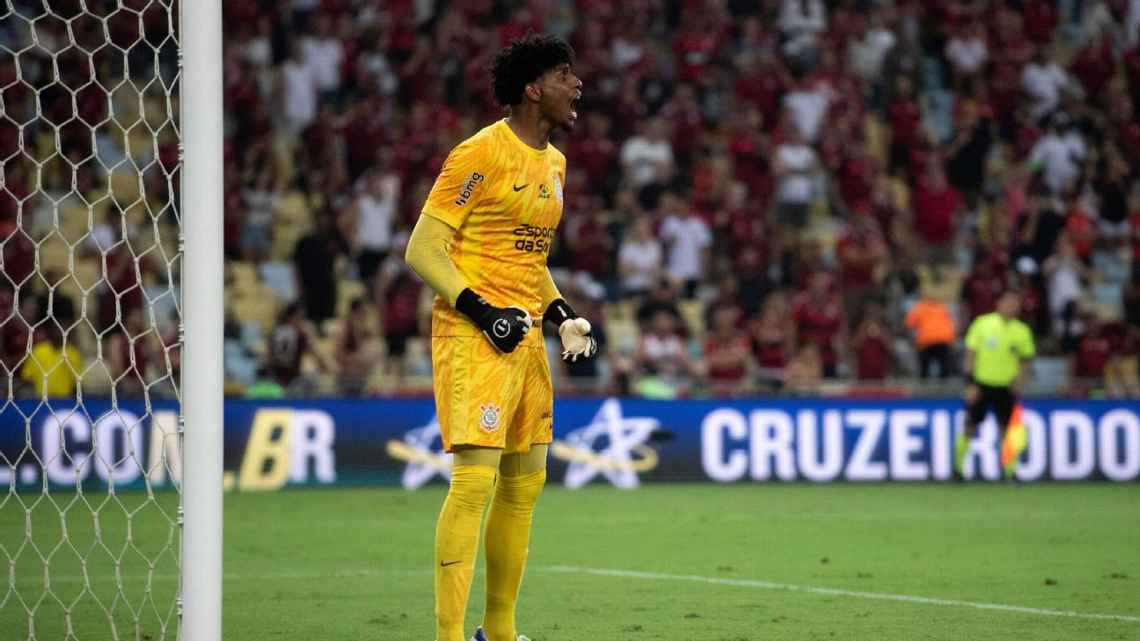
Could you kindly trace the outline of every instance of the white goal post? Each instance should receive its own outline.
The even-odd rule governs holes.
[[[222,0],[181,0],[181,112],[184,167],[182,199],[184,251],[183,292],[184,341],[183,396],[183,538],[181,591],[182,609],[180,637],[181,641],[220,641],[222,600],[223,384],[223,150]]]
[[[223,0],[0,0],[0,641],[220,641],[222,636],[223,409]]]

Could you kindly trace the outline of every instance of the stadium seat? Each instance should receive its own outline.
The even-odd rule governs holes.
[[[298,296],[295,278],[295,272],[292,263],[280,261],[262,263],[257,270],[262,282],[267,286],[274,290],[280,300],[287,302],[295,301]]]
[[[257,268],[253,264],[243,261],[230,261],[227,266],[228,270],[230,291],[235,295],[240,296],[252,293],[260,286],[258,278]]]
[[[704,314],[705,308],[704,304],[698,300],[688,300],[680,302],[679,309],[682,319],[690,332],[699,335],[703,335],[705,330],[705,318]]]
[[[614,352],[620,354],[631,354],[636,351],[638,342],[638,329],[636,323],[631,319],[617,319],[608,321],[606,328],[610,345],[609,349]]]
[[[360,281],[346,278],[342,278],[338,283],[338,298],[336,308],[336,317],[342,317],[346,316],[352,300],[361,296],[366,296],[367,292],[365,286]]]
[[[1065,388],[1068,382],[1068,362],[1064,357],[1040,356],[1032,361],[1032,385],[1033,389],[1054,393]]]
[[[251,322],[257,324],[264,333],[268,333],[276,325],[279,304],[273,291],[267,288],[263,288],[254,294],[242,296],[232,296],[230,301],[235,319],[241,322]]]

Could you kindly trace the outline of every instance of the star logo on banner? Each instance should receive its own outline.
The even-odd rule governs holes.
[[[623,417],[621,403],[616,399],[608,399],[601,406],[590,424],[568,433],[564,440],[553,442],[551,449],[553,456],[569,462],[564,484],[572,489],[581,487],[600,474],[617,487],[623,489],[633,489],[639,486],[638,473],[653,469],[658,463],[657,452],[646,444],[652,433],[659,428],[659,420],[647,417]]]
[[[402,440],[389,440],[386,448],[390,457],[408,462],[402,476],[402,486],[407,489],[415,489],[421,487],[437,475],[441,476],[444,480],[450,480],[453,456],[443,451],[440,428],[437,417],[433,416],[429,423],[406,432]]]

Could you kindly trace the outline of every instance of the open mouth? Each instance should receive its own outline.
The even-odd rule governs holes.
[[[575,95],[570,102],[570,108],[569,117],[571,121],[575,121],[578,118],[577,107],[582,95],[581,91],[578,91]]]

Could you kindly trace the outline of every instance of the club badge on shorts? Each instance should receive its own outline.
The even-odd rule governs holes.
[[[480,405],[481,413],[479,425],[482,430],[488,433],[493,433],[499,428],[500,420],[501,408],[491,403]]]

